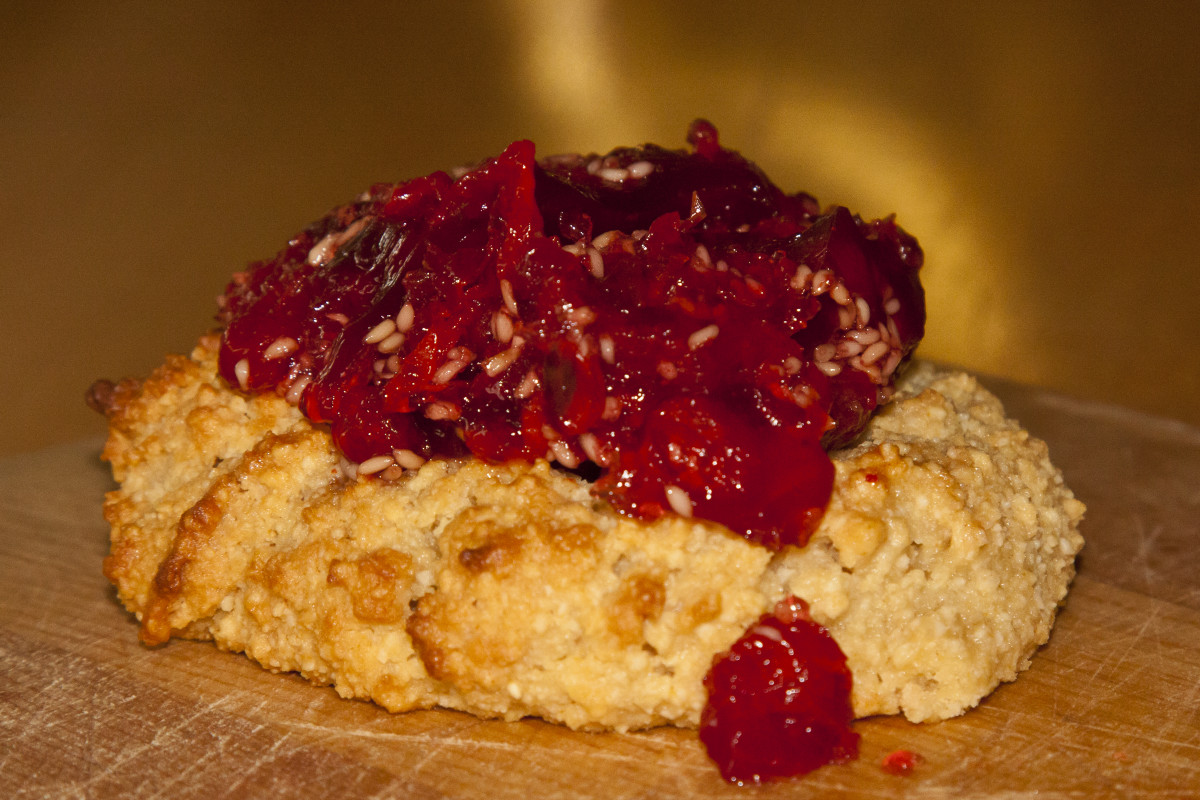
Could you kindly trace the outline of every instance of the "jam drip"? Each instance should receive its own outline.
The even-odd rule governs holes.
[[[893,391],[893,377],[923,334],[924,301],[917,275],[923,257],[915,241],[888,219],[866,223],[838,206],[822,212],[810,195],[784,193],[738,153],[720,148],[715,128],[700,120],[689,131],[690,150],[622,148],[603,156],[563,155],[536,161],[532,143],[516,142],[497,157],[452,177],[440,172],[399,185],[379,185],[298,234],[278,256],[235,276],[221,299],[221,375],[241,390],[285,395],[315,422],[329,424],[336,444],[361,473],[393,478],[429,458],[471,455],[490,461],[547,459],[596,479],[593,491],[623,512],[646,520],[670,513],[714,520],[769,548],[804,543],[820,519],[831,489],[833,469],[824,449],[848,443]]]
[[[772,613],[765,614],[727,651],[717,656],[705,680],[709,700],[702,712],[699,737],[727,781],[744,784],[803,774],[829,763],[840,763],[856,758],[859,736],[852,730],[851,679],[844,654],[826,630],[811,620],[806,603],[793,596],[779,603]]]

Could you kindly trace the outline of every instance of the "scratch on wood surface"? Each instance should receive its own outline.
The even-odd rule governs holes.
[[[424,756],[412,769],[416,770],[433,760],[446,749],[483,750],[528,754],[529,744],[428,733],[400,733],[396,732],[335,728],[310,723],[284,722],[285,727],[316,733],[333,738],[343,737],[393,743],[422,748]],[[570,747],[573,756],[622,762],[645,763],[645,753],[623,753],[589,748],[583,749],[572,743]],[[672,766],[707,772],[710,768],[705,764],[690,764],[682,763]],[[623,734],[641,747],[648,742],[644,739],[636,739],[636,734]],[[607,737],[616,737],[622,734],[607,733]],[[546,743],[542,742],[539,746],[545,749]],[[590,734],[577,734],[584,737]]]
[[[1136,630],[1127,630],[1115,631],[1111,643],[1115,646],[1123,645],[1119,650],[1114,647],[1106,647],[1104,656],[1088,678],[1089,683],[1095,684],[1103,673],[1110,673],[1125,665],[1134,649],[1146,639],[1146,634],[1157,621],[1161,613],[1159,608],[1152,604],[1138,626]],[[1127,679],[1131,671],[1125,670],[1118,673],[1115,677],[1117,688]],[[1090,698],[1090,705],[1094,705],[1107,699],[1093,694]]]
[[[1125,781],[1141,787],[1153,786],[1169,775],[1188,783],[1188,775],[1200,781],[1200,726],[1190,725],[1177,714],[1163,720],[1164,726],[1188,731],[1184,737],[1154,736],[1134,725],[1124,724],[1105,725],[1074,718],[1056,720],[1057,724],[1050,727],[1042,714],[1009,709],[997,710],[1003,717],[996,727],[1000,740],[990,745],[1005,752],[1006,767],[1020,773],[1054,775],[1069,752],[1080,754],[1073,760],[1093,765],[1101,785],[1106,781]],[[1178,789],[1159,790],[1123,788],[1114,784],[1108,796],[1126,798],[1167,798],[1200,797],[1180,793]],[[938,776],[939,781],[954,780],[959,787],[974,790],[978,775],[971,776],[970,764],[965,758],[961,766],[956,765]],[[1043,790],[1035,796],[1093,796],[1095,787],[1066,794]],[[1196,710],[1180,706],[1184,713],[1200,718]],[[971,796],[990,797],[995,796],[985,791]]]
[[[197,707],[191,714],[171,720],[169,724],[155,729],[150,741],[119,750],[105,767],[88,775],[83,787],[103,784],[109,777],[147,753],[152,753],[170,744],[172,739],[178,738],[197,721],[203,719],[207,721],[212,712],[212,707]],[[195,768],[196,764],[192,763],[191,768]]]
[[[1136,548],[1130,568],[1140,570],[1146,585],[1152,585],[1157,577],[1157,572],[1154,567],[1153,560],[1157,546],[1164,532],[1164,525],[1160,521],[1147,529],[1147,521],[1141,517],[1133,517],[1132,531],[1136,536]]]
[[[1187,708],[1195,710],[1200,706],[1200,678],[1187,684],[1187,694],[1179,699],[1179,703],[1183,708]],[[1194,732],[1195,736],[1200,737],[1200,726],[1197,726]],[[1200,709],[1194,712],[1200,717]]]
[[[308,731],[333,738],[342,737],[417,745],[428,745],[437,742],[466,748],[471,747],[509,751],[521,751],[523,747],[514,743],[469,739],[451,736],[442,736],[425,733],[402,733],[370,730],[337,728],[310,723],[286,721],[281,724],[289,728]]]

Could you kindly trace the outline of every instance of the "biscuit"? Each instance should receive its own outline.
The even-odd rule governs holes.
[[[533,715],[577,728],[629,730],[659,725],[696,726],[706,699],[702,681],[713,660],[782,597],[802,596],[845,653],[852,673],[854,715],[901,714],[916,722],[958,715],[1024,668],[1049,631],[1073,575],[1083,506],[1064,485],[1043,444],[1005,416],[999,401],[969,376],[918,363],[900,378],[897,394],[850,447],[831,452],[836,472],[833,494],[818,530],[804,547],[762,548],[714,523],[668,515],[648,523],[619,514],[590,494],[586,482],[543,461],[490,464],[472,458],[432,460],[392,481],[356,477],[328,434],[280,396],[235,393],[216,373],[217,338],[209,335],[189,357],[173,356],[144,382],[108,386],[98,399],[110,419],[110,435],[103,452],[120,487],[106,497],[104,512],[113,532],[104,570],[123,604],[139,619],[142,640],[156,645],[174,637],[208,639],[276,671],[293,671],[344,696],[372,700],[393,712],[440,706],[507,720]]]

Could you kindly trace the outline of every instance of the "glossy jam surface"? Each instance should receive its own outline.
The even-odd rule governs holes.
[[[918,278],[922,251],[891,219],[866,222],[837,207],[822,212],[811,196],[781,192],[755,165],[720,146],[713,126],[698,120],[689,131],[690,149],[622,148],[603,156],[559,156],[537,161],[530,142],[516,142],[497,157],[455,176],[437,173],[398,185],[380,185],[298,234],[276,257],[235,276],[221,299],[221,373],[234,387],[288,396],[312,420],[330,425],[336,444],[361,473],[391,478],[429,458],[471,454],[489,461],[548,458],[594,480],[594,492],[623,512],[644,519],[672,513],[714,520],[769,548],[804,543],[822,515],[834,476],[825,448],[851,441],[892,388],[892,378],[924,332],[924,301]]]
[[[844,654],[826,630],[811,620],[805,602],[794,597],[782,601],[771,613],[762,616],[731,648],[716,657],[705,682],[709,700],[702,714],[699,737],[727,781],[744,784],[803,774],[827,764],[844,762],[856,757],[859,735],[852,730],[851,679]]]

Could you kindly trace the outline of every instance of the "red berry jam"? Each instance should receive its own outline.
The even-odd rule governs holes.
[[[918,753],[904,749],[900,749],[891,752],[884,756],[880,763],[882,769],[892,775],[905,776],[912,774],[920,764],[924,763],[924,758]]]
[[[918,277],[922,251],[890,218],[867,223],[838,206],[822,212],[811,196],[781,192],[756,166],[720,145],[714,127],[699,120],[688,134],[692,149],[622,148],[603,156],[569,155],[536,160],[531,142],[515,142],[500,155],[454,177],[441,172],[398,185],[379,185],[298,234],[276,257],[235,276],[221,300],[220,373],[236,388],[285,395],[315,422],[329,424],[336,444],[361,473],[393,477],[429,458],[471,455],[490,461],[547,458],[594,480],[594,492],[625,513],[648,520],[670,512],[714,520],[769,548],[805,543],[827,504],[834,472],[824,448],[848,443],[892,391],[892,378],[924,333],[924,300]]]
[[[826,764],[846,762],[856,757],[859,735],[852,730],[851,679],[844,654],[826,630],[811,620],[806,603],[793,596],[779,603],[772,613],[764,615],[726,652],[718,655],[705,679],[708,701],[702,713],[699,737],[726,780],[741,784],[803,774]]]

